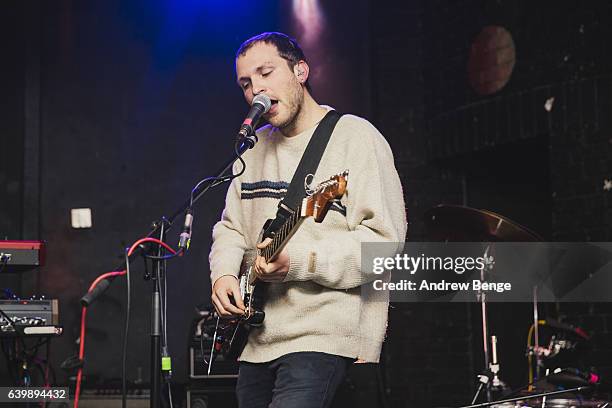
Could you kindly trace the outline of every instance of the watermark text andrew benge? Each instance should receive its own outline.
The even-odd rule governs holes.
[[[457,275],[462,275],[466,272],[474,271],[491,270],[495,262],[494,256],[469,257],[454,257],[426,256],[422,254],[416,257],[405,254],[397,254],[393,257],[373,257],[372,272],[381,276],[385,271],[399,271],[413,275],[421,271],[452,272]],[[444,279],[435,281],[425,279],[417,280],[400,279],[395,275],[391,282],[387,282],[382,279],[373,280],[372,285],[375,290],[406,291],[471,291],[475,292],[490,291],[501,293],[512,290],[511,282],[484,282],[478,279],[465,282],[458,282],[448,281]]]

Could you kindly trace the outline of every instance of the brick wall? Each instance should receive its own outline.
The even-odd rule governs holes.
[[[610,152],[612,148],[611,113],[611,3],[603,1],[584,3],[573,1],[516,2],[475,0],[455,2],[441,0],[372,5],[371,22],[375,120],[393,147],[406,194],[406,203],[410,221],[409,240],[424,240],[422,213],[437,203],[460,204],[493,210],[539,232],[544,238],[560,241],[609,241],[611,212],[604,181],[612,178]],[[473,391],[473,378],[482,363],[478,314],[473,305],[399,305],[391,311],[387,372],[393,406],[429,406],[468,403]],[[473,40],[487,26],[502,26],[511,34],[516,56],[511,77],[500,91],[484,96],[470,85],[468,69]],[[499,335],[505,379],[516,387],[526,381],[524,340],[530,321],[530,305],[495,305],[491,315],[492,325]],[[579,324],[595,334],[586,362],[605,372],[612,368],[611,309],[608,304],[541,305],[542,314]],[[498,42],[498,63],[480,73],[492,77],[507,63],[508,44]]]

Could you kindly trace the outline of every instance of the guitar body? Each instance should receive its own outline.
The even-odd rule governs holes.
[[[263,249],[257,252],[255,250],[247,251],[243,260],[239,276],[241,293],[245,309],[244,316],[226,319],[218,317],[214,343],[216,351],[220,351],[228,359],[237,359],[248,342],[249,332],[262,326],[265,318],[264,305],[268,283],[258,280],[254,270],[255,259],[258,254],[262,256],[268,261],[272,261],[276,258],[299,227],[305,218],[312,216],[318,224],[322,222],[332,202],[341,198],[344,194],[346,187],[348,175],[347,170],[318,185],[313,194],[305,198],[301,204],[272,236],[272,242]],[[264,226],[264,231],[268,227],[270,220]]]
[[[255,257],[250,250],[245,256],[239,277],[240,283],[241,294],[245,308],[245,314],[238,318],[228,319],[223,322],[224,328],[222,332],[224,335],[224,340],[222,344],[221,350],[225,357],[233,360],[237,359],[248,342],[248,338],[251,328],[260,327],[263,323],[265,316],[263,309],[265,299],[266,283],[255,279],[254,268]]]

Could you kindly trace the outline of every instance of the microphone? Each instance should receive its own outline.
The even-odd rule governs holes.
[[[250,138],[254,130],[262,115],[268,112],[271,107],[271,100],[267,95],[263,94],[259,94],[255,96],[252,102],[251,108],[243,122],[238,133],[238,138]]]
[[[187,251],[189,248],[191,239],[192,231],[193,214],[191,208],[187,208],[185,215],[185,220],[183,228],[181,233],[179,236],[179,243],[178,248]]]

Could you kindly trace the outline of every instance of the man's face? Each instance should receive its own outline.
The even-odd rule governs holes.
[[[239,85],[243,91],[245,98],[250,105],[255,95],[265,93],[272,101],[272,107],[264,117],[270,124],[281,129],[293,123],[301,108],[304,96],[303,88],[297,76],[297,66],[293,70],[289,68],[287,61],[280,56],[274,45],[260,42],[253,45],[245,54],[238,57],[236,61],[236,72]]]

